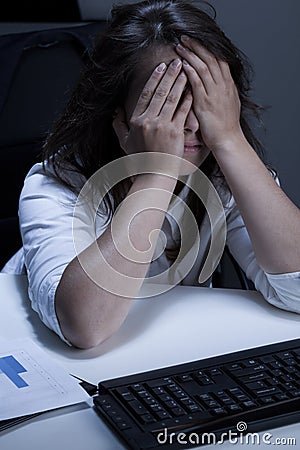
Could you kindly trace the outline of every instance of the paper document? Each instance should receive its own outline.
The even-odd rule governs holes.
[[[0,420],[8,419],[53,409],[87,401],[90,397],[83,388],[79,385],[78,381],[71,376],[61,367],[47,354],[29,339],[24,340],[4,341],[0,341]]]

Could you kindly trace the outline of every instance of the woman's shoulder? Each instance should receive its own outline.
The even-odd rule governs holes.
[[[32,166],[25,177],[24,184],[21,195],[25,193],[26,194],[31,191],[41,194],[52,191],[56,194],[67,195],[72,197],[78,195],[75,193],[80,191],[86,181],[85,177],[74,169],[70,167],[67,172],[68,180],[73,189],[62,183],[62,182],[57,175],[52,165],[49,162],[45,161],[36,163]]]

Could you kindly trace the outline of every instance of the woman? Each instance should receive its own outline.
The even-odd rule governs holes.
[[[125,319],[133,298],[137,296],[145,278],[158,275],[171,267],[179,252],[184,215],[177,215],[177,226],[170,212],[174,205],[173,194],[186,201],[193,213],[200,233],[199,250],[180,282],[184,284],[199,285],[199,272],[204,263],[210,242],[210,224],[201,201],[188,186],[200,167],[217,190],[222,201],[227,223],[227,245],[236,260],[268,302],[283,309],[300,313],[300,212],[281,190],[274,175],[261,160],[261,148],[247,122],[248,113],[257,113],[258,107],[249,100],[248,65],[242,55],[223,33],[211,17],[189,1],[175,0],[150,0],[145,2],[115,7],[107,30],[98,38],[90,61],[64,113],[49,136],[44,149],[44,164],[35,165],[27,176],[20,200],[20,218],[23,248],[6,267],[6,271],[20,272],[24,266],[28,275],[30,296],[33,306],[43,321],[66,341],[80,348],[93,347],[114,333]],[[104,197],[94,189],[93,196],[101,207],[95,217],[95,241],[74,250],[72,231],[74,207],[80,191],[87,180],[104,167],[104,185],[107,164],[116,161],[123,163],[125,155],[132,155],[134,164],[137,155],[156,157],[149,171],[138,168],[112,187],[109,194]],[[88,234],[86,216],[81,210],[77,218],[77,228]],[[161,228],[165,236],[164,248],[159,247]]]

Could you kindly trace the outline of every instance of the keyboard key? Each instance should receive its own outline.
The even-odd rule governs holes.
[[[290,382],[294,381],[294,377],[290,376],[292,375],[286,374],[288,375],[282,375],[280,378],[281,381],[286,383],[290,383]]]
[[[217,391],[215,394],[215,395],[219,401],[226,405],[226,404],[235,403],[231,397],[223,391]]]
[[[204,386],[214,384],[214,381],[208,377],[202,377],[198,376],[196,377],[195,377],[197,382],[201,385]]]
[[[279,377],[285,374],[284,373],[282,370],[278,369],[274,369],[272,372],[272,373],[275,377]]]
[[[150,414],[143,414],[145,415],[141,415],[140,418],[143,423],[151,423],[155,422],[155,421],[154,417]]]
[[[142,415],[148,413],[147,409],[137,400],[134,400],[127,403],[130,408],[136,413],[139,415]]]
[[[277,357],[278,357],[283,360],[291,358],[293,358],[293,353],[291,352],[279,352],[278,354],[277,352]]]
[[[177,408],[172,408],[171,412],[173,416],[177,417],[179,416],[186,415],[186,412],[180,407],[175,407]]]
[[[135,398],[135,396],[129,391],[127,387],[120,387],[122,388],[117,388],[116,391],[122,398],[124,401],[128,401],[136,399]]]
[[[244,364],[242,365],[247,368],[259,365],[260,364],[258,360],[250,359],[246,360],[244,360],[240,363]]]
[[[134,390],[137,391],[142,391],[144,390],[144,386],[143,385],[138,383],[139,384],[134,384],[130,387]]]
[[[228,396],[226,397],[219,397],[219,401],[225,405],[228,405],[234,403],[236,402],[231,398]]]
[[[116,422],[116,426],[121,430],[125,430],[131,428],[130,426],[127,422],[123,421],[121,422]]]
[[[137,396],[144,399],[145,398],[147,398],[151,396],[149,392],[146,390],[140,390],[142,391],[138,391],[136,392]]]
[[[285,367],[284,371],[290,374],[300,374],[300,367],[296,366],[298,367],[292,366],[289,366]]]
[[[160,387],[157,387],[152,389],[153,393],[157,394],[158,395],[166,394],[166,392],[164,388]]]
[[[156,416],[160,419],[164,419],[172,417],[171,416],[167,411],[163,410],[156,412]]]
[[[212,399],[210,400],[208,400],[204,402],[207,407],[210,408],[216,408],[221,406],[216,400]]]
[[[280,380],[277,378],[267,378],[266,381],[268,384],[268,385],[273,386],[277,386],[281,384]]]
[[[241,364],[237,363],[233,363],[233,364],[226,365],[225,367],[228,371],[233,372],[238,371],[236,370],[241,370],[243,368]]]
[[[212,377],[214,377],[218,376],[223,375],[223,372],[219,369],[214,369],[216,368],[212,369],[211,369],[207,371],[209,376]]]
[[[193,378],[189,375],[182,375],[177,377],[177,381],[184,383],[189,381],[193,381]]]
[[[179,405],[176,401],[172,400],[170,401],[168,401],[164,403],[165,406],[171,409],[174,408],[179,407]]]
[[[273,395],[281,392],[278,388],[274,387],[269,387],[271,388],[265,388],[257,390],[254,391],[254,392],[258,397],[267,396],[268,394],[272,394]]]
[[[240,388],[235,388],[237,387],[233,388],[232,388],[228,390],[230,394],[232,394],[236,399],[237,397],[238,396],[245,395],[245,391],[244,393]]]
[[[300,390],[293,390],[295,391],[290,391],[289,394],[293,397],[297,397],[295,398],[299,397],[300,399]]]
[[[145,398],[143,399],[144,403],[145,403],[150,406],[150,405],[157,404],[157,400],[150,396],[150,397]]]
[[[117,416],[113,416],[112,418],[114,422],[122,422],[126,421],[123,419],[125,418],[119,415],[115,415]]]
[[[243,407],[248,409],[249,408],[253,408],[257,406],[256,403],[251,400],[247,400],[249,401],[242,402],[242,404],[241,404]]]
[[[158,378],[160,379],[156,379],[147,381],[147,387],[151,388],[158,387],[167,386],[173,381],[169,378],[164,378],[166,379]]]
[[[248,396],[244,394],[239,394],[241,395],[236,395],[236,398],[238,402],[246,401],[250,400],[249,396]]]
[[[171,396],[167,394],[163,394],[158,396],[160,401],[165,402],[173,400]]]
[[[273,397],[269,396],[267,397],[263,397],[259,400],[263,403],[261,404],[267,404],[265,405],[275,403],[276,401]]]
[[[254,382],[246,384],[246,387],[251,390],[253,390],[267,387],[266,383],[261,381],[256,381],[258,382]]]
[[[295,389],[295,385],[291,383],[287,382],[288,383],[284,383],[281,385],[284,390],[288,391],[293,390]]]
[[[285,393],[282,393],[275,395],[276,400],[280,401],[284,401],[289,399],[290,397]]]
[[[230,405],[226,407],[227,409],[230,413],[234,413],[242,411],[242,409],[239,405],[235,404],[231,404],[233,405]]]
[[[226,415],[226,410],[224,408],[220,407],[218,408],[216,408],[211,410],[212,414],[220,416]]]
[[[269,364],[267,365],[273,369],[279,369],[283,367],[283,364],[280,362],[275,360],[275,361],[269,363]]]
[[[187,396],[185,392],[181,390],[177,390],[179,391],[174,391],[173,394],[174,397],[179,399],[184,398]]]
[[[199,411],[203,410],[195,403],[193,403],[191,404],[186,405],[186,407],[188,410],[188,411],[193,413]]]
[[[291,358],[287,359],[286,360],[285,358],[284,363],[289,366],[293,366],[298,364],[296,360],[297,359]]]
[[[276,360],[273,355],[269,355],[261,357],[260,356],[260,361],[262,361],[264,363],[271,363],[275,361],[276,361]]]
[[[267,376],[266,372],[260,372],[249,375],[241,377],[241,381],[245,383],[258,380],[267,378]]]
[[[169,391],[173,392],[182,390],[178,385],[174,383],[170,383],[169,385],[168,383],[168,387],[167,385]]]

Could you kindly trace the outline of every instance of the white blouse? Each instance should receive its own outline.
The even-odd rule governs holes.
[[[23,246],[8,262],[1,272],[17,274],[27,273],[29,286],[28,291],[32,306],[46,326],[56,332],[62,339],[66,341],[61,331],[55,311],[55,292],[65,268],[76,255],[76,251],[74,247],[72,230],[73,220],[73,211],[78,196],[54,179],[45,175],[41,162],[34,165],[27,175],[20,198],[19,207],[20,230],[23,242]],[[271,305],[290,311],[300,313],[300,272],[277,274],[267,274],[258,266],[247,230],[232,195],[230,202],[224,206],[227,225],[227,236],[226,243],[230,251],[249,279],[253,281],[256,288]],[[205,216],[199,231],[200,239],[200,248],[194,264],[189,272],[181,281],[182,285],[199,285],[198,277],[205,258],[210,241],[211,229],[209,219]],[[178,226],[170,214],[167,214],[162,228],[167,242],[167,248],[177,247],[179,239]],[[151,277],[166,270],[172,264],[164,251],[150,265],[147,277]],[[97,237],[101,235],[108,226],[109,220],[102,215],[97,215],[95,225]],[[83,186],[84,180],[76,174],[76,181]],[[83,216],[82,217],[82,228],[87,227]],[[170,283],[170,279],[165,278],[165,284]],[[175,206],[171,202],[169,212]]]

